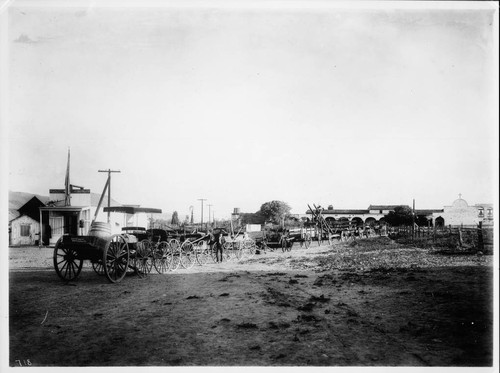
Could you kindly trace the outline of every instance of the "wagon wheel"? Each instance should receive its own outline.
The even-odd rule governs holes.
[[[135,255],[133,257],[133,266],[136,272],[139,277],[145,277],[151,270],[153,265],[152,248],[151,242],[146,239],[137,243]]]
[[[168,271],[171,260],[169,257],[170,253],[168,242],[162,241],[158,245],[153,251],[153,264],[156,270],[159,274],[163,274]]]
[[[197,263],[201,266],[207,263],[209,256],[208,247],[209,245],[204,241],[200,241],[196,244],[195,248],[196,254],[196,259]]]
[[[174,239],[173,239],[168,242],[169,246],[169,255],[167,256],[168,262],[168,266],[169,270],[174,271],[178,269],[180,265],[181,257],[182,255],[181,246],[178,240]]]
[[[218,262],[217,261],[216,252],[216,244],[207,244],[209,253],[208,254],[211,258],[214,263]]]
[[[75,249],[63,243],[62,236],[57,242],[54,249],[53,257],[53,261],[55,269],[57,274],[62,280],[67,281],[71,281],[76,279],[79,275],[81,271],[83,264],[83,260],[79,258],[77,253]]]
[[[196,259],[196,255],[194,251],[194,245],[188,240],[186,240],[181,246],[181,251],[180,262],[181,266],[185,269],[189,269],[192,268],[195,263]]]
[[[261,249],[266,252],[269,251],[274,251],[274,248],[269,246],[268,243],[268,242],[265,238],[263,241],[262,239],[261,245]]]
[[[240,241],[239,241],[235,243],[236,245],[234,248],[234,256],[236,260],[236,261],[240,261],[242,259],[243,255],[243,243]]]
[[[234,242],[227,242],[227,249],[224,245],[224,250],[226,261],[236,260],[237,261],[241,259],[240,244],[240,242],[236,241],[232,241]]]
[[[233,259],[233,242],[224,242],[222,245],[223,249],[223,253],[222,258],[223,256],[223,261],[229,262],[230,261]]]
[[[109,281],[113,283],[119,282],[125,277],[129,263],[130,257],[129,247],[123,236],[116,234],[111,236],[103,251],[104,272]]]
[[[282,252],[288,251],[287,250],[287,240],[285,238],[281,237],[280,242],[282,250]]]
[[[243,242],[242,249],[243,253],[242,253],[244,257],[250,258],[255,254],[256,250],[256,245],[254,241],[250,239],[248,239]]]
[[[310,235],[309,234],[306,234],[305,238],[304,236],[304,242],[303,242],[307,250],[310,247],[312,239]]]
[[[333,244],[333,237],[332,239],[331,234],[328,234],[328,238],[329,246],[332,246]]]
[[[104,275],[104,267],[102,261],[103,260],[100,260],[92,262],[92,266],[93,270],[99,275],[102,276]]]

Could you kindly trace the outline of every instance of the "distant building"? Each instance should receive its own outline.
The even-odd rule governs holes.
[[[100,195],[95,194],[90,192],[90,189],[78,188],[73,188],[71,185],[69,196],[71,203],[66,206],[65,189],[49,189],[49,203],[45,206],[39,208],[39,213],[41,225],[41,232],[42,240],[39,244],[51,245],[55,244],[60,237],[65,234],[79,235],[86,235],[90,228],[91,222],[96,212]],[[110,218],[111,228],[113,233],[120,233],[124,218],[122,214],[110,213]],[[105,198],[100,207],[97,216],[97,221],[107,221],[107,214],[103,212],[103,207],[107,205],[107,198]],[[120,206],[120,204],[111,198],[111,206]]]
[[[394,209],[400,205],[371,205],[366,209],[334,209],[331,204],[327,209],[322,209],[321,213],[325,220],[330,223],[341,222],[349,222],[352,224],[359,226],[364,225],[385,224],[385,216],[394,210]],[[430,209],[424,210],[420,209],[416,209],[415,212],[416,217],[424,217],[431,221],[433,213],[442,212],[442,209]],[[300,216],[310,221],[312,213],[309,209],[304,216]]]
[[[9,216],[13,218],[9,222],[9,246],[32,245],[38,244],[40,237],[40,231],[39,208],[46,205],[36,196],[34,196],[16,210],[9,210]]]
[[[493,223],[493,204],[487,203],[481,203],[469,206],[466,200],[464,200],[460,194],[458,199],[453,202],[451,206],[445,206],[442,212],[433,213],[433,220],[437,226],[452,225],[452,226],[463,225],[476,225],[480,222],[487,224]]]

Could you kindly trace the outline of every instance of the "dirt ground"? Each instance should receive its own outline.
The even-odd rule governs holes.
[[[447,255],[396,243],[386,238],[374,238],[354,242],[302,249],[297,246],[289,253],[271,252],[238,262],[214,263],[162,275],[152,274],[142,279],[132,274],[116,285],[95,274],[87,261],[78,281],[64,284],[57,276],[52,265],[52,248],[10,248],[9,298],[9,366],[296,366],[491,366],[493,362],[493,256],[475,255]]]

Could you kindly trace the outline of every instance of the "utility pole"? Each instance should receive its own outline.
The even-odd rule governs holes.
[[[209,211],[208,225],[211,225],[211,207],[213,206],[212,204],[208,204],[209,210]]]
[[[203,202],[207,200],[208,199],[199,199],[197,200],[201,201],[201,220],[200,229],[202,228],[203,224]]]
[[[107,186],[108,192],[108,207],[110,207],[111,199],[111,173],[120,173],[120,171],[118,170],[113,170],[109,169],[107,170],[98,170],[98,172],[107,172],[108,174]],[[97,214],[97,210],[98,210],[106,189],[106,185],[100,200],[98,208],[96,211],[96,216]],[[110,211],[108,211],[107,216],[107,222],[110,223]]]

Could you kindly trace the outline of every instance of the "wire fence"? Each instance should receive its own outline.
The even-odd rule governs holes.
[[[424,242],[424,243],[447,248],[451,250],[478,252],[486,254],[493,254],[493,226],[486,226],[481,223],[477,225],[470,225],[430,227],[408,226],[388,227],[388,236],[394,239],[403,239],[412,242]]]

